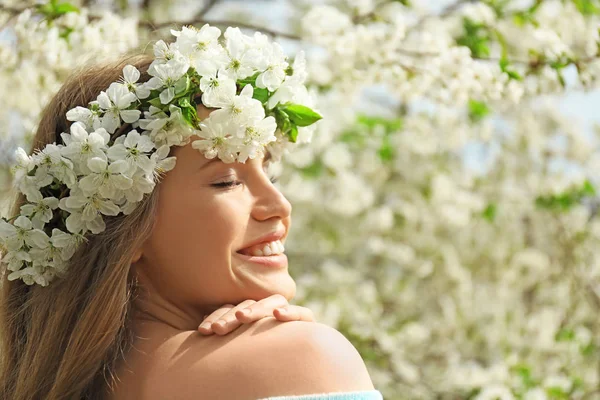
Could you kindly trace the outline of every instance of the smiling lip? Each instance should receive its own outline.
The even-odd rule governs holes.
[[[283,228],[281,229],[276,231],[268,234],[248,244],[247,244],[241,249],[237,251],[238,254],[242,254],[241,252],[255,245],[262,244],[266,244],[275,241],[280,240],[285,234],[285,229]]]
[[[287,255],[282,254],[271,256],[253,256],[245,255],[240,253],[236,253],[236,255],[243,259],[247,261],[256,263],[264,265],[268,267],[278,268],[282,268],[287,267],[288,263]]]

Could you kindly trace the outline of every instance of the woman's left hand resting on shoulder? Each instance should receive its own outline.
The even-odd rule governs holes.
[[[278,293],[258,301],[252,300],[246,300],[235,306],[230,304],[225,305],[205,317],[198,328],[199,332],[205,335],[210,335],[214,333],[221,336],[231,332],[240,326],[245,323],[250,323],[268,317],[274,317],[280,321],[302,321],[315,322],[314,316],[311,310],[305,307],[289,304],[286,298]]]

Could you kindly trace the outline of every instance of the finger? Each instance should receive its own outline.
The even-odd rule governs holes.
[[[221,307],[210,314],[204,318],[198,329],[201,333],[210,334],[213,332],[211,326],[214,322],[218,320],[230,310],[236,307],[232,304],[226,304]]]
[[[273,309],[273,314],[278,320],[287,321],[291,321],[296,320],[300,321],[315,322],[314,314],[310,309],[305,307],[294,305],[290,305],[287,307]]]
[[[227,312],[220,316],[220,318],[212,323],[211,327],[213,332],[219,335],[224,335],[234,330],[243,323],[236,318],[236,312],[249,306],[257,302],[254,300],[246,300],[231,309],[230,308]]]
[[[272,315],[273,309],[281,307],[285,307],[289,305],[287,299],[283,296],[279,294],[276,294],[260,300],[243,310],[236,312],[236,316],[241,322],[246,323],[252,322]]]

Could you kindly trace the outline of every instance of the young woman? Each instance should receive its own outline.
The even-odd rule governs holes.
[[[183,28],[175,45],[156,43],[154,57],[132,56],[101,66],[87,67],[71,76],[43,112],[30,157],[20,153],[16,168],[20,193],[11,222],[0,223],[0,242],[5,254],[0,295],[0,399],[250,399],[335,392],[335,398],[380,399],[358,352],[337,330],[314,321],[310,310],[286,303],[295,296],[296,285],[289,273],[283,246],[291,225],[291,206],[266,172],[278,142],[285,138],[273,134],[275,120],[256,107],[285,94],[287,82],[293,83],[299,72],[288,70],[283,80],[268,72],[274,69],[260,57],[273,61],[275,47],[268,47],[263,36],[247,37],[228,30],[226,46],[206,42],[216,34],[206,26],[199,30]],[[314,114],[288,101],[288,108],[272,107],[279,133],[283,127],[294,134]],[[224,130],[241,132],[247,136],[222,148]],[[252,71],[252,83],[238,71],[249,65],[265,65],[263,73]],[[233,72],[223,73],[237,52],[241,61]],[[211,70],[213,59],[225,59],[218,72]],[[225,92],[234,80],[234,94]]]

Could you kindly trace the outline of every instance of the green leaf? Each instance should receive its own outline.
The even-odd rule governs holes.
[[[399,118],[391,119],[380,117],[375,116],[359,115],[357,119],[358,123],[367,127],[371,129],[377,126],[382,126],[385,128],[386,134],[394,133],[402,129],[403,125],[403,120]]]
[[[253,91],[253,98],[258,100],[263,104],[267,102],[271,94],[270,93],[267,88],[254,88]]]
[[[562,388],[558,387],[548,387],[550,388],[546,388],[546,393],[550,398],[551,399],[558,399],[562,400],[563,399],[568,400],[569,398],[569,394],[565,392]]]
[[[586,15],[584,16],[596,15],[600,14],[600,6],[598,5],[598,1],[590,0],[572,0],[572,1],[581,14]]]
[[[528,365],[524,364],[518,364],[510,368],[514,373],[520,377],[524,387],[527,389],[537,386],[537,381],[532,377],[531,369]]]
[[[395,153],[394,149],[391,143],[390,142],[389,137],[386,136],[383,141],[382,147],[379,149],[378,154],[381,160],[385,162],[389,162],[393,160]]]
[[[69,3],[59,3],[55,0],[53,0],[48,3],[42,4],[36,6],[36,11],[41,14],[45,15],[48,19],[52,20],[70,12],[80,12],[79,8]]]
[[[186,74],[177,81],[174,86],[176,96],[177,95],[187,94],[186,92],[189,90],[190,86],[190,79],[189,75]]]
[[[304,168],[299,169],[302,175],[308,178],[316,178],[322,175],[325,169],[323,164],[319,161],[316,162]]]
[[[189,98],[180,98],[178,101],[178,105],[181,107],[182,115],[187,124],[194,128],[197,128],[198,116],[197,117],[196,105],[191,102]]]
[[[288,103],[281,108],[289,117],[290,121],[298,126],[303,127],[308,126],[316,122],[322,118],[322,116],[314,111],[310,108],[302,105]]]
[[[576,204],[580,203],[583,198],[594,196],[596,195],[596,191],[593,185],[587,179],[581,188],[573,188],[562,193],[548,196],[538,196],[535,202],[536,206],[553,211],[562,212],[568,211],[571,208]]]
[[[497,205],[493,203],[490,203],[482,213],[482,217],[490,222],[493,222],[496,216],[497,210]]]
[[[338,138],[338,140],[345,143],[352,144],[363,145],[365,141],[365,135],[363,134],[359,131],[355,130],[350,130],[343,132]]]
[[[80,12],[79,8],[69,3],[59,3],[61,4],[56,4],[55,8],[54,6],[54,11],[56,15],[62,15],[71,12],[75,12],[79,13]]]
[[[556,333],[555,337],[555,341],[559,342],[566,341],[573,341],[575,338],[575,332],[571,329],[567,328],[563,328]]]
[[[596,195],[596,191],[594,187],[590,181],[588,180],[586,180],[582,189],[580,192],[581,195],[586,196],[594,196]]]
[[[255,74],[249,77],[242,79],[237,80],[238,85],[240,90],[247,84],[250,84],[254,86],[257,78],[260,73],[255,73]]]
[[[596,349],[596,347],[593,343],[589,343],[589,344],[585,346],[581,346],[580,351],[583,356],[588,357],[593,355]]]
[[[490,53],[489,45],[491,37],[491,33],[490,28],[483,24],[478,23],[468,18],[463,18],[463,34],[455,40],[458,45],[468,47],[471,51],[473,57],[478,58],[489,57]]]
[[[470,100],[468,104],[469,112],[469,117],[471,121],[476,122],[480,121],[488,115],[489,115],[490,111],[489,107],[485,103],[473,100]]]
[[[294,124],[291,124],[290,131],[289,135],[292,142],[294,143],[297,141],[298,133],[298,126]]]
[[[68,40],[68,39],[70,35],[74,30],[74,28],[73,28],[67,27],[69,28],[62,29],[59,36],[63,39]]]
[[[158,108],[163,109],[163,105],[158,97],[151,98],[153,99],[148,100],[148,103]]]

